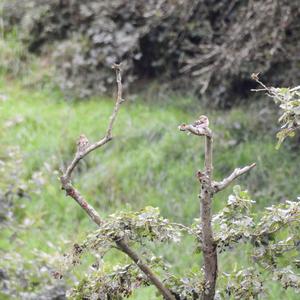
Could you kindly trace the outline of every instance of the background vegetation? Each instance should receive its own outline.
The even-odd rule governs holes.
[[[216,1],[198,0],[189,1],[177,0],[126,1],[120,0],[89,1],[73,0],[33,0],[25,1],[12,0],[4,2],[3,11],[3,29],[8,32],[12,26],[21,25],[21,37],[29,51],[38,54],[47,54],[59,71],[57,74],[59,87],[69,96],[84,97],[109,91],[113,82],[109,68],[115,62],[122,61],[128,85],[131,91],[143,89],[143,82],[150,80],[159,80],[166,88],[195,93],[202,101],[212,106],[229,107],[248,98],[251,94],[249,89],[255,85],[249,78],[250,73],[261,71],[272,85],[296,85],[299,81],[299,28],[300,8],[297,0],[268,0],[264,1],[250,0],[243,1],[231,0]]]
[[[94,141],[101,135],[113,104],[109,96],[90,96],[86,102],[78,99],[91,94],[90,90],[82,95],[62,91],[55,80],[58,75],[68,74],[54,67],[51,47],[57,48],[55,43],[43,49],[38,57],[30,51],[40,49],[33,41],[24,39],[27,33],[16,26],[23,15],[15,7],[16,3],[10,2],[15,12],[19,12],[21,17],[10,17],[9,26],[2,21],[0,47],[0,177],[0,299],[65,299],[65,290],[84,276],[85,265],[77,267],[74,272],[59,280],[52,276],[60,267],[60,257],[79,241],[94,227],[79,208],[61,192],[58,178],[59,170],[73,155],[77,137],[83,132]],[[203,113],[209,115],[213,130],[217,133],[214,157],[216,178],[224,178],[234,167],[245,165],[255,161],[258,167],[247,177],[241,179],[241,185],[248,189],[253,199],[257,201],[256,210],[287,199],[294,200],[299,195],[298,172],[300,162],[298,137],[289,140],[277,151],[275,136],[278,115],[270,101],[254,97],[245,104],[243,94],[248,94],[251,86],[242,84],[242,92],[235,94],[231,109],[209,108],[206,104],[214,93],[214,87],[222,81],[220,77],[200,100],[194,94],[162,90],[155,80],[134,95],[128,92],[128,101],[122,110],[116,125],[116,139],[101,152],[93,154],[81,164],[76,183],[84,192],[86,196],[102,215],[106,216],[117,210],[136,210],[147,205],[158,206],[163,214],[171,220],[191,224],[198,215],[198,186],[196,182],[195,173],[202,164],[202,142],[194,139],[187,139],[177,132],[177,126],[184,121],[193,120]],[[158,254],[164,254],[180,275],[183,266],[197,269],[199,263],[191,258],[190,253],[195,247],[192,240],[187,239],[183,247],[162,247],[157,249]],[[224,271],[244,265],[252,265],[252,260],[246,261],[245,248],[241,248],[237,255],[224,254],[220,259],[220,269]],[[293,290],[284,290],[277,284],[270,282],[265,299],[299,299]],[[155,299],[155,291],[149,288],[134,294],[130,299]],[[115,76],[106,67],[105,77],[92,77],[95,86],[108,80],[107,88]],[[214,204],[214,210],[225,206],[229,191],[218,194]],[[82,79],[76,72],[81,72],[81,68],[71,75],[77,80],[69,89],[74,92],[84,90],[80,83]],[[150,40],[156,32],[165,32],[153,25],[146,36]],[[44,43],[55,40],[58,35],[55,27],[51,36],[44,36]],[[132,68],[128,67],[125,77],[127,84],[133,81]],[[52,20],[48,13],[52,11],[49,5],[42,20]],[[107,268],[113,268],[116,258],[113,254]],[[35,41],[40,38],[40,33],[36,36],[29,30],[29,37]],[[108,67],[98,63],[93,66],[95,74],[101,66]],[[173,18],[164,18],[167,29]],[[174,70],[162,61],[163,70]],[[160,80],[158,67],[152,77]],[[231,76],[242,81],[239,71]],[[278,72],[278,81],[285,73]],[[71,21],[62,14],[61,20]],[[38,15],[35,27],[43,15]],[[81,30],[84,34],[90,22]],[[227,92],[231,90],[223,81]],[[97,47],[99,52],[102,48],[101,43]],[[239,68],[246,74],[248,69]],[[149,58],[151,53],[142,53]],[[153,17],[157,23],[161,18]],[[112,58],[123,59],[123,55]],[[132,42],[124,40],[128,46]],[[293,68],[298,65],[293,60]],[[132,13],[136,10],[133,4]],[[81,1],[73,1],[77,5]],[[60,56],[66,63],[64,56]]]

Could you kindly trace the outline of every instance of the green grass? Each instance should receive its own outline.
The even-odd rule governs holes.
[[[295,199],[300,192],[297,173],[300,160],[295,151],[290,150],[292,143],[285,144],[277,152],[274,134],[264,130],[264,122],[255,117],[258,112],[247,113],[247,108],[236,108],[230,111],[209,111],[193,100],[179,97],[173,97],[162,104],[156,101],[150,103],[139,99],[130,101],[130,96],[128,101],[121,109],[114,131],[114,140],[91,155],[81,163],[74,179],[76,185],[103,217],[117,210],[126,209],[138,210],[146,205],[159,206],[163,215],[172,220],[189,224],[198,217],[199,205],[197,197],[199,187],[194,173],[203,166],[203,140],[195,137],[185,135],[177,130],[177,126],[183,122],[190,122],[203,113],[209,114],[213,130],[215,131],[214,170],[215,178],[220,179],[236,167],[257,162],[256,169],[238,181],[243,187],[248,188],[260,209],[288,198]],[[18,243],[10,243],[8,239],[14,230],[1,231],[0,249],[4,251],[15,251],[21,254],[24,260],[35,258],[34,248],[54,256],[67,251],[72,243],[82,240],[86,233],[96,228],[77,205],[61,191],[57,171],[72,159],[77,138],[83,132],[92,142],[102,137],[113,105],[113,99],[95,98],[85,101],[66,101],[61,93],[53,87],[24,87],[24,80],[9,80],[3,77],[0,82],[0,94],[8,99],[0,102],[0,124],[1,152],[12,146],[18,146],[24,158],[24,176],[28,181],[36,172],[40,172],[45,183],[40,188],[40,193],[30,193],[30,200],[26,200],[21,220],[32,220],[33,224],[22,230],[18,235]],[[190,255],[194,247],[192,240],[188,239],[180,246],[160,247],[156,250],[164,254],[179,273],[198,264],[198,257]],[[221,256],[220,269],[225,270],[246,264],[251,266],[251,261],[246,259],[243,249],[234,254],[230,253]],[[277,299],[282,296],[288,299],[299,299],[292,291],[282,291],[277,284],[269,283],[269,299]],[[131,299],[155,299],[155,293],[151,287],[138,292]],[[218,194],[214,202],[214,211],[223,207],[230,192],[229,190]],[[118,260],[116,256],[110,256],[111,265]],[[79,277],[83,270],[79,268],[76,272]]]

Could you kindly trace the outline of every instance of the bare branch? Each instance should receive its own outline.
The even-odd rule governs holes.
[[[252,73],[251,75],[251,79],[255,81],[264,88],[259,90],[265,90],[269,92],[269,88],[262,82],[260,81],[259,76],[260,73]]]
[[[71,197],[82,207],[95,223],[99,226],[103,223],[99,215],[94,208],[90,205],[88,203],[80,193],[79,191],[75,189],[71,183],[71,176],[73,171],[81,159],[88,155],[92,151],[103,146],[112,139],[112,129],[118,112],[121,104],[124,100],[122,98],[122,93],[121,70],[120,65],[116,64],[112,67],[116,70],[117,86],[117,95],[115,105],[112,113],[110,119],[106,133],[104,137],[98,141],[90,145],[88,139],[82,134],[77,142],[77,150],[75,155],[72,161],[63,174],[60,179],[62,185],[62,189],[65,190],[67,195]]]
[[[258,89],[251,89],[251,91],[257,92],[266,91],[269,96],[274,98],[275,96],[276,98],[276,93],[272,87],[267,87],[259,78],[259,73],[252,73],[251,76],[252,80],[256,81],[262,88]]]
[[[242,168],[237,168],[227,177],[220,182],[213,182],[213,184],[212,185],[215,193],[223,190],[227,187],[238,177],[248,172],[257,165],[254,162],[252,165],[246,166]]]
[[[82,135],[80,137],[77,143],[77,151],[71,163],[68,167],[63,175],[65,182],[70,182],[72,173],[79,161],[91,152],[98,148],[102,147],[104,145],[112,139],[112,131],[114,123],[121,104],[125,101],[122,97],[122,89],[121,72],[121,68],[119,64],[114,64],[112,68],[116,70],[117,88],[117,95],[115,105],[112,113],[109,119],[109,123],[104,137],[98,141],[90,145],[89,144],[87,139]],[[86,143],[85,147],[80,147],[82,137],[86,139],[87,143]]]
[[[112,131],[115,120],[121,104],[125,101],[122,97],[122,86],[121,73],[120,64],[114,64],[112,68],[116,70],[116,74],[117,90],[117,95],[116,104],[113,111],[112,116],[111,114],[110,119],[107,130],[106,135],[107,138],[110,139],[112,138]]]
[[[162,283],[158,278],[152,271],[148,266],[139,256],[133,249],[129,247],[127,243],[123,240],[118,240],[120,241],[116,241],[116,243],[119,249],[123,252],[127,254],[137,265],[141,270],[156,287],[164,297],[165,299],[170,300],[175,300],[175,298],[172,294]]]
[[[97,212],[85,199],[80,193],[77,189],[75,189],[71,183],[67,181],[65,181],[65,177],[63,176],[61,177],[62,189],[66,191],[66,195],[72,197],[81,207],[98,226],[101,226],[102,222],[100,215]]]
[[[100,216],[96,211],[86,200],[77,189],[74,188],[71,182],[71,176],[73,171],[76,167],[80,160],[96,149],[101,147],[111,140],[112,140],[112,131],[120,106],[124,100],[122,97],[122,92],[121,69],[119,64],[114,64],[113,68],[116,72],[117,90],[117,95],[115,105],[111,115],[109,121],[105,136],[98,141],[90,145],[88,139],[82,134],[77,142],[77,151],[72,161],[63,174],[60,179],[62,185],[62,189],[66,191],[67,196],[72,197],[98,226],[101,226],[103,222]],[[162,283],[159,279],[137,253],[132,249],[129,246],[124,239],[116,239],[116,245],[118,249],[128,255],[132,259],[158,290],[167,300],[175,300],[175,298],[172,294]]]

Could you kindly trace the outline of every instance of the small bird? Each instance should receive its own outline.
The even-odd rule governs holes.
[[[83,134],[81,134],[77,142],[77,152],[84,152],[89,145],[89,141],[85,135]]]
[[[200,128],[198,127],[203,128],[208,128],[209,124],[209,120],[207,116],[203,115],[201,115],[198,120],[196,120],[193,124],[193,126],[197,128],[197,127]]]

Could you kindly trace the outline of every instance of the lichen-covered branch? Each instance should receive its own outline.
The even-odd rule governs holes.
[[[87,156],[91,152],[101,147],[111,140],[112,140],[112,132],[114,123],[121,105],[124,100],[122,97],[122,91],[121,70],[120,65],[114,63],[113,69],[115,69],[117,84],[117,95],[115,105],[112,113],[110,117],[106,133],[104,137],[98,141],[92,144],[90,144],[88,140],[84,135],[80,135],[79,139],[77,142],[77,151],[72,161],[63,174],[60,179],[62,187],[62,189],[66,191],[67,196],[72,197],[98,226],[101,226],[103,222],[100,216],[95,210],[72,184],[71,181],[72,172],[76,167],[80,160]],[[163,284],[150,268],[136,252],[132,249],[130,247],[124,239],[120,238],[116,238],[115,242],[118,249],[128,255],[137,265],[141,270],[164,297],[166,300],[175,300],[175,298],[172,294]]]

